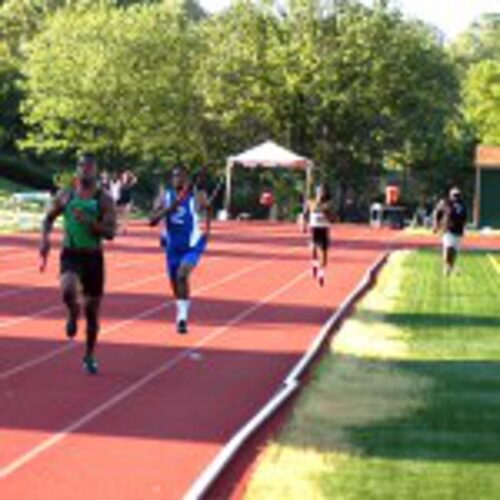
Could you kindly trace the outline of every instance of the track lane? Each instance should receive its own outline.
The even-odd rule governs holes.
[[[259,405],[276,385],[276,381],[300,355],[323,321],[331,312],[332,305],[351,288],[348,279],[354,280],[375,253],[375,249],[357,250],[335,248],[326,289],[320,289],[306,275],[282,297],[274,297],[269,305],[263,305],[204,346],[195,350],[202,358],[183,356],[183,361],[127,400],[89,422],[49,451],[12,476],[18,478],[5,493],[20,495],[23,483],[38,491],[48,491],[46,479],[61,476],[59,467],[69,461],[71,468],[91,476],[102,492],[123,491],[121,498],[175,498],[169,478],[177,476],[183,488],[218,449],[237,424]],[[200,297],[194,311],[194,332],[187,337],[168,336],[171,355],[202,341],[228,317],[252,308],[262,295],[261,286],[269,286],[278,275],[286,282],[308,269],[307,250],[302,244],[301,260],[286,260],[269,273],[247,277],[229,287],[214,290]],[[138,322],[129,332],[123,332],[102,344],[108,351],[106,366],[107,378],[131,375],[124,367],[144,370],[153,366],[158,352],[165,348],[166,333],[163,318],[157,317],[156,321]],[[55,425],[42,425],[38,420],[38,425],[20,424],[16,432],[8,422],[2,424],[23,443],[22,449],[36,437],[46,436]],[[82,488],[78,473],[57,481],[50,493],[52,498],[63,498],[72,488]],[[52,381],[72,377],[69,363],[61,358],[49,371]],[[281,229],[271,250],[279,252],[297,235],[291,228]],[[114,463],[111,482],[109,467],[90,464],[81,457],[93,457],[96,449],[105,455],[104,463]],[[65,380],[54,400],[43,402],[43,396],[34,406],[42,405],[55,406],[71,388]],[[140,428],[159,429],[163,434],[144,436],[134,430],[138,424]],[[256,244],[260,236],[258,231],[253,234],[245,233],[240,239],[247,239],[248,245]],[[211,422],[211,426],[197,431],[200,415]],[[26,389],[33,390],[31,375],[27,374]],[[125,478],[131,475],[135,478],[134,484],[126,484]],[[96,393],[92,392],[87,397],[96,405]],[[180,423],[194,427],[183,432]],[[11,443],[9,457],[16,446],[9,436]],[[220,411],[225,407],[229,415],[221,416]],[[190,409],[190,402],[202,405]],[[73,407],[65,398],[64,407]],[[146,474],[138,485],[138,475]],[[181,457],[200,457],[186,461]],[[243,413],[233,412],[235,408],[241,409]]]

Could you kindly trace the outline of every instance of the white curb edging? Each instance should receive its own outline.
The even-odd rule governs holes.
[[[356,301],[371,285],[378,271],[387,260],[390,252],[386,252],[372,264],[356,287],[342,303],[335,312],[323,326],[307,351],[283,381],[283,385],[273,397],[248,421],[241,427],[218,453],[212,461],[197,478],[183,498],[187,500],[197,500],[201,499],[230,462],[247,439],[260,428],[300,386],[300,378],[318,353],[333,327],[341,320]]]

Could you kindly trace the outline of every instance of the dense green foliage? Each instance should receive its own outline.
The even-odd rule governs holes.
[[[453,54],[463,77],[464,112],[467,118],[474,128],[478,138],[483,143],[495,145],[500,145],[500,13],[484,15],[481,20],[475,24],[457,40],[452,49]]]
[[[488,16],[448,50],[435,30],[419,22],[406,20],[390,2],[374,1],[371,7],[357,0],[292,0],[284,2],[237,0],[229,10],[209,17],[194,0],[4,0],[0,5],[0,149],[14,155],[21,149],[42,163],[70,158],[76,151],[94,151],[112,168],[131,161],[143,174],[178,160],[194,165],[204,162],[223,164],[225,157],[269,137],[314,159],[321,175],[335,184],[340,202],[347,196],[367,201],[379,192],[381,174],[388,169],[409,180],[407,192],[414,198],[429,196],[450,179],[464,183],[470,178],[473,147],[476,139],[498,143],[498,36],[499,24],[496,16]]]
[[[16,157],[0,154],[0,177],[18,184],[28,186],[39,189],[47,190],[53,187],[52,177],[51,173],[44,168],[26,158]]]

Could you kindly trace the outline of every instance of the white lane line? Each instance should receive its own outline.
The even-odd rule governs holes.
[[[125,388],[91,411],[42,442],[7,465],[0,470],[0,479],[4,479],[12,474],[63,440],[69,435],[79,429],[137,392],[160,375],[170,370],[187,358],[200,347],[223,334],[229,329],[242,321],[263,306],[288,290],[309,275],[309,270],[300,273],[291,280],[233,318],[191,347],[180,352],[174,358],[152,370],[132,384]]]
[[[110,266],[109,271],[112,271],[116,269],[121,269],[134,267],[138,265],[144,264],[146,260],[152,259],[153,256],[145,256],[147,257],[135,259],[112,266]],[[0,299],[13,296],[36,292],[40,289],[37,285],[31,288],[27,288],[11,290],[4,292],[0,293]],[[54,284],[57,285],[57,281],[53,282],[52,280],[55,276],[50,275],[48,280],[43,280],[42,283]],[[34,272],[38,273],[35,266],[29,268],[32,274]],[[2,277],[6,275],[3,273]]]
[[[50,360],[57,356],[75,348],[78,344],[74,342],[64,345],[43,355],[39,356],[14,367],[4,372],[0,373],[0,380],[2,381],[38,365]],[[111,333],[142,319],[149,317],[174,304],[174,299],[161,303],[125,320],[115,323],[102,331],[101,337],[105,336]],[[270,262],[270,260],[251,265],[229,274],[217,281],[199,288],[192,293],[195,296],[200,293],[207,291],[234,280],[244,275],[254,271]],[[220,259],[215,257],[213,260]]]
[[[7,261],[17,259],[21,256],[32,254],[34,252],[36,252],[36,247],[33,248],[33,251],[23,251],[20,253],[17,252],[18,248],[14,247],[12,247],[9,251],[4,253],[0,255],[0,263],[4,261]]]
[[[37,286],[33,286],[32,288],[28,289],[25,288],[19,289],[10,290],[5,292],[0,293],[0,299],[4,299],[5,298],[34,292],[39,291],[41,287]],[[57,285],[57,282],[53,282],[52,279],[53,278],[51,275],[51,280],[47,280],[46,282],[47,284],[51,284],[52,286]]]
[[[147,261],[156,259],[163,254],[160,250],[157,254],[138,258],[118,264],[115,266],[110,267],[109,271],[116,269],[130,268],[142,265]],[[0,299],[24,294],[31,293],[37,290],[36,286],[30,289],[25,288],[21,289],[10,290],[0,293]],[[24,273],[29,274],[38,273],[35,262],[33,265],[25,268],[14,270],[11,272],[1,274],[2,278],[11,275],[23,274]],[[115,255],[111,252],[106,254],[106,260],[112,260],[120,257],[120,255]],[[204,259],[213,259],[209,253]],[[43,280],[42,283],[54,283],[49,280]],[[219,249],[215,247],[214,251],[217,252]],[[53,278],[52,274],[49,278]],[[1,321],[0,323],[0,329],[1,327]]]
[[[112,266],[110,270],[115,269],[120,269],[132,267],[143,264],[145,260],[152,259],[153,256],[147,256],[139,258],[133,259],[129,261],[123,262],[115,266]],[[13,275],[22,274],[25,272],[28,274],[38,273],[36,261],[31,266],[19,269],[14,270],[10,272],[2,273],[2,277],[5,277]],[[109,254],[105,257],[108,259],[112,259],[118,257],[120,257],[112,254]],[[4,297],[1,294],[0,297]]]
[[[0,328],[4,328],[33,320],[52,312],[56,311],[63,308],[62,304],[58,304],[42,309],[35,313],[31,315],[13,319],[7,320],[0,322]],[[165,277],[165,273],[160,273],[150,277],[139,280],[134,281],[109,291],[108,294],[114,293],[130,289],[140,285],[158,280]]]
[[[14,297],[17,295],[23,295],[26,293],[32,293],[36,291],[41,291],[39,290],[43,287],[35,286],[29,289],[24,288],[12,290],[5,292],[0,293],[0,299],[5,299],[8,297]],[[53,282],[48,282],[49,285],[53,286],[57,285],[57,281]]]
[[[243,444],[263,425],[300,386],[300,378],[316,356],[332,330],[347,313],[352,305],[356,303],[361,294],[367,290],[376,276],[378,270],[383,266],[395,245],[395,240],[390,240],[386,246],[386,250],[380,255],[372,263],[355,288],[344,300],[322,327],[308,349],[295,365],[283,381],[277,391],[265,405],[251,418],[241,426],[226,444],[222,447],[214,458],[196,479],[184,496],[182,500],[198,500],[202,498],[238,452]]]
[[[10,276],[16,276],[20,274],[31,274],[38,273],[37,264],[35,260],[30,266],[24,267],[20,269],[14,269],[11,271],[6,272],[2,272],[2,278],[6,278]],[[134,265],[138,264],[149,258],[150,257],[144,257],[140,259],[135,259],[129,262],[122,263],[112,268],[120,269],[130,267],[134,267]]]
[[[30,315],[8,320],[0,321],[0,329],[19,324],[25,323],[43,316],[63,308],[62,304],[57,304],[40,310]],[[109,291],[108,293],[126,290],[134,287],[135,285],[148,282],[144,280],[139,280],[139,281],[130,283],[127,285]],[[209,252],[205,258],[211,262],[224,259],[224,257],[216,257],[218,256],[211,257]],[[297,249],[295,247],[283,252],[284,255],[292,253]],[[278,260],[280,260],[275,258],[273,259],[267,259],[261,262],[267,263]],[[165,276],[164,272],[161,276]]]
[[[45,308],[31,315],[4,321],[0,321],[0,329],[20,324],[31,321],[50,313],[63,309],[62,304],[56,304],[56,305]],[[165,275],[163,273],[155,277],[130,283],[127,285],[109,291],[111,293],[126,290],[135,287],[135,286],[159,279]],[[287,251],[282,253],[287,254],[294,252],[296,248],[293,247]],[[223,257],[215,257],[211,258],[208,254],[206,259],[219,260]],[[274,261],[278,259],[270,259],[269,260],[261,261],[265,264]],[[65,353],[65,347],[60,351]]]
[[[57,304],[40,310],[30,315],[8,320],[0,321],[0,329],[30,321],[36,319],[45,315],[63,308],[63,304]],[[154,281],[166,276],[164,271],[151,277],[135,281],[119,287],[111,289],[107,292],[107,295],[118,292],[130,289],[136,286]],[[212,262],[223,259],[221,257],[211,257],[207,256],[206,259]]]
[[[17,269],[7,272],[2,272],[2,278],[13,276],[21,274],[26,274],[31,273],[38,272],[36,268],[36,262],[33,262],[33,264],[27,267],[21,268],[22,269]]]

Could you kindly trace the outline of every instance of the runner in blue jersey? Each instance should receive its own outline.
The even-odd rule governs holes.
[[[189,276],[198,263],[206,247],[210,226],[210,212],[208,199],[204,191],[192,189],[189,183],[187,174],[184,168],[177,167],[172,171],[171,187],[165,190],[160,196],[150,217],[150,226],[156,226],[162,219],[165,224],[165,230],[163,234],[168,273],[174,295],[176,299],[177,313],[177,333],[184,334],[188,332],[188,316],[190,305],[190,297]],[[205,216],[204,231],[200,229],[202,215]]]

